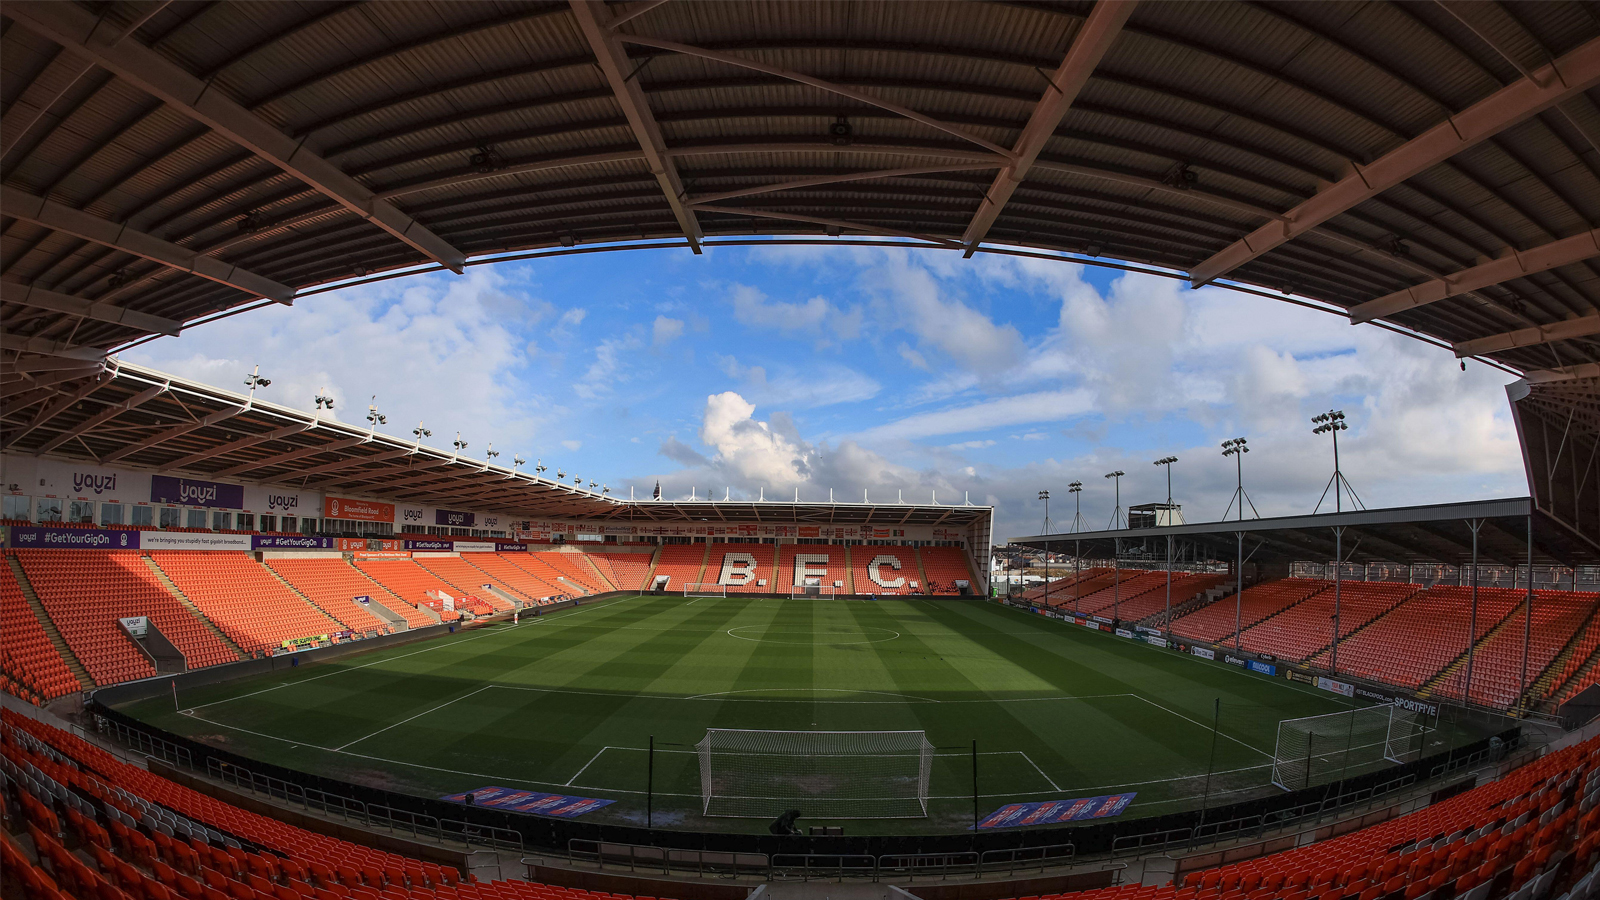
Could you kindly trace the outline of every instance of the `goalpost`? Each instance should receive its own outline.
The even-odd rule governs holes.
[[[934,749],[923,731],[778,731],[710,728],[698,747],[704,815],[722,817],[774,817],[790,809],[799,809],[804,816],[837,819],[901,818],[926,817]]]
[[[1392,704],[1280,721],[1272,768],[1272,783],[1285,790],[1298,790],[1313,784],[1370,771],[1387,763],[1407,763],[1420,756],[1425,735],[1431,730],[1421,720],[1417,712]]]
[[[837,589],[830,586],[826,587],[816,585],[794,586],[790,594],[790,599],[809,598],[831,598],[837,596]]]
[[[711,583],[686,583],[683,588],[683,597],[726,597],[726,585]]]

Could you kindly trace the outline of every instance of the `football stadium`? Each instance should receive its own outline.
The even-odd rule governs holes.
[[[1060,0],[563,0],[2,0],[0,36],[0,898],[10,900],[859,900],[1574,900],[1600,894],[1600,12],[1583,0]],[[147,364],[153,347],[202,354],[213,336],[293,313],[337,331],[330,299],[606,260],[572,290],[595,296],[694,259],[714,273],[746,260],[858,261],[870,252],[985,278],[993,312],[1024,305],[1005,272],[1127,279],[1350,325],[1425,355],[1433,369],[1491,374],[1515,490],[1464,469],[1361,456],[1380,488],[1346,477],[1385,372],[1345,373],[1343,408],[1290,416],[1330,459],[1305,510],[1264,499],[1287,471],[1221,420],[1202,430],[1221,516],[1172,486],[1174,457],[1122,453],[1169,422],[1153,406],[1086,430],[1094,458],[1144,461],[1142,479],[1115,467],[1037,484],[1043,519],[993,478],[832,488],[822,477],[703,487],[708,457],[669,436],[660,452],[693,474],[613,488],[555,465],[390,422],[380,403],[268,390],[305,360],[263,356],[238,384]],[[960,304],[918,308],[954,335],[943,345],[900,343],[818,298],[781,307],[810,325],[729,313],[773,338],[768,369],[717,357],[729,376],[778,393],[780,344],[817,349],[794,381],[918,410],[930,395],[840,379],[831,351],[863,334],[943,398],[971,396],[1007,379],[962,343],[1023,347]],[[582,350],[597,358],[575,396],[630,394],[644,406],[686,389],[628,379],[611,360],[629,353],[688,369],[685,333],[709,356],[741,341],[686,275],[682,318],[655,317],[653,340],[577,338],[576,317],[527,312],[551,372]],[[371,371],[418,402],[476,410],[471,345],[453,372]],[[646,430],[618,413],[600,439],[559,441],[592,474]],[[1417,379],[1417,428],[1445,446],[1464,411]],[[1149,323],[1120,319],[1099,332],[1126,380],[1163,361],[1118,337]],[[1190,375],[1191,407],[1251,362],[1217,357]],[[914,475],[921,450],[884,440],[872,466]],[[793,419],[739,426],[791,456]],[[1017,471],[1063,471],[1030,431]],[[1256,313],[1264,347],[1305,337]],[[1020,407],[1071,406],[1063,391],[1017,394]],[[1080,413],[1054,409],[1015,421],[1061,423]]]

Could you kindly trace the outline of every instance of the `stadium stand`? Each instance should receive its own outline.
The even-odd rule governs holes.
[[[270,568],[320,608],[344,622],[361,625],[360,631],[388,631],[388,624],[353,601],[355,597],[364,596],[403,617],[408,627],[421,627],[436,623],[429,617],[408,604],[397,601],[381,587],[342,559],[328,558],[272,558],[265,562]]]
[[[1600,594],[1558,591],[1535,591],[1530,629],[1523,624],[1529,620],[1523,607],[1518,608],[1477,645],[1474,651],[1472,681],[1469,699],[1478,703],[1504,708],[1514,705],[1522,693],[1524,682],[1523,646],[1525,629],[1528,633],[1528,658],[1526,662],[1526,684],[1531,685],[1593,614]],[[1423,692],[1451,697],[1461,696],[1465,683],[1466,665],[1457,665],[1426,686]]]
[[[1165,586],[1165,573],[1129,571],[1125,570],[1111,577],[1109,584],[1091,593],[1084,594],[1077,599],[1074,608],[1085,615],[1098,615],[1126,619],[1122,604],[1148,591]]]
[[[652,557],[646,553],[590,553],[586,556],[618,590],[627,591],[639,590],[645,587],[644,580],[649,571]]]
[[[704,565],[709,571],[710,566],[706,564],[707,544],[668,544],[661,547],[659,559],[655,572],[655,578],[658,582],[664,575],[668,578],[667,589],[671,591],[681,591],[686,585],[701,581],[701,572]],[[716,578],[716,572],[710,572],[707,576],[707,580],[714,582]]]
[[[1539,697],[1551,699],[1552,709],[1571,696],[1597,681],[1595,669],[1597,654],[1600,649],[1600,615],[1591,616],[1581,638],[1572,652],[1558,670],[1547,674],[1544,684],[1538,685]]]
[[[0,645],[0,688],[37,704],[79,690],[81,686],[53,645],[26,599],[7,560],[8,565],[0,565],[0,634],[4,634],[4,641]]]
[[[460,555],[415,557],[415,562],[441,579],[455,586],[458,590],[450,591],[455,596],[467,595],[477,597],[491,612],[510,612],[514,607],[511,602],[484,588],[484,584],[493,584],[495,580],[487,575],[482,569],[469,563]],[[477,614],[489,615],[489,612],[480,613],[476,610],[470,610]]]
[[[1417,688],[1466,652],[1468,628],[1471,622],[1470,605],[1471,589],[1451,586],[1437,586],[1419,593],[1339,643],[1339,671],[1410,688]],[[1473,640],[1480,639],[1504,619],[1523,598],[1523,592],[1494,588],[1479,588],[1477,623]],[[1332,655],[1327,650],[1314,657],[1313,664],[1326,666]],[[1406,652],[1395,652],[1403,646]]]
[[[575,584],[583,591],[589,593],[602,593],[605,589],[594,571],[587,562],[584,554],[559,551],[537,551],[526,554],[532,566],[531,571],[538,572],[541,565],[556,575],[561,576],[564,580],[555,583]],[[571,594],[575,592],[569,585],[563,593]],[[555,581],[554,577],[546,577],[546,581]]]
[[[774,545],[714,543],[710,545],[704,581],[712,583],[721,583],[721,579],[729,554],[747,554],[757,562],[753,573],[744,584],[725,584],[728,593],[766,593],[787,592],[789,587],[778,583],[775,568],[775,549]],[[735,572],[743,573],[745,566],[735,563]],[[743,574],[730,574],[729,578],[744,578]],[[735,561],[745,558],[737,555]]]
[[[196,615],[182,605],[155,577],[137,552],[21,549],[14,552],[34,590],[56,628],[98,686],[155,675],[154,667],[118,626],[119,617],[148,616],[165,637],[183,653],[190,669],[236,661],[239,657],[221,642]]]
[[[1051,590],[1050,607],[1055,608],[1071,608],[1077,611],[1081,610],[1081,599],[1101,590],[1117,584],[1119,579],[1127,578],[1127,574],[1120,574],[1111,569],[1104,569],[1099,574],[1085,577],[1067,585],[1063,591]]]
[[[461,557],[467,563],[480,571],[482,580],[510,593],[529,606],[546,602],[546,598],[570,593],[570,590],[550,583],[533,575],[526,570],[508,561],[505,553],[485,553],[466,554]]]
[[[962,590],[956,585],[956,581],[967,581],[970,592],[977,583],[972,574],[964,550],[952,547],[922,547],[917,550],[928,582],[925,587],[926,593],[938,595],[961,595]]]
[[[1124,596],[1118,605],[1118,618],[1125,622],[1137,622],[1165,612],[1168,600],[1166,577],[1164,571],[1154,585],[1132,597]],[[1225,582],[1229,576],[1217,574],[1200,574],[1173,572],[1171,586],[1171,606],[1176,608],[1201,593]]]
[[[913,593],[912,582],[919,581],[915,548],[903,545],[854,546],[851,556],[855,592],[859,594],[900,595]],[[879,568],[879,576],[883,581],[892,583],[902,579],[904,583],[897,587],[889,587],[871,578],[872,562],[880,558],[891,559],[900,563],[898,568],[887,564]]]
[[[1237,599],[1231,594],[1176,620],[1170,628],[1176,634],[1193,640],[1219,642],[1234,635],[1236,620],[1240,628],[1248,628],[1331,586],[1327,581],[1292,578],[1266,582],[1246,588]]]
[[[336,633],[350,628],[294,593],[247,554],[182,550],[150,552],[149,557],[180,591],[238,646],[250,654],[280,646],[284,641]]]
[[[630,900],[634,898],[511,880],[480,882],[450,866],[383,851],[294,826],[228,804],[122,761],[81,738],[6,710],[0,713],[0,756],[8,775],[27,770],[30,781],[17,780],[20,809],[1,807],[25,834],[15,838],[0,828],[0,859],[7,878],[23,885],[27,899],[90,898],[101,900],[323,900],[328,897],[355,900],[436,900]]]
[[[822,556],[824,560],[808,560],[806,564],[807,578],[816,579],[822,587],[845,593],[848,586],[844,547],[832,545],[800,545],[788,544],[778,546],[778,554],[775,593],[795,590],[795,559],[797,555]],[[834,588],[835,582],[841,582],[841,588]]]
[[[1074,584],[1098,577],[1113,570],[1107,567],[1091,567],[1073,575],[1048,581],[1048,593],[1053,601],[1057,595],[1061,594]],[[1045,584],[1041,584],[1023,591],[1022,599],[1030,601],[1046,599],[1047,592]]]
[[[1331,621],[1335,608],[1335,594],[1330,587],[1244,631],[1241,637],[1241,647],[1249,652],[1271,654],[1283,659],[1306,660],[1333,642]],[[1339,634],[1341,639],[1364,626],[1420,590],[1420,586],[1400,582],[1343,582],[1339,588]]]
[[[442,580],[435,574],[419,565],[412,559],[380,560],[356,560],[354,564],[366,575],[406,602],[419,606],[427,606],[431,602],[425,593],[430,590],[440,590],[454,597],[464,592],[460,589]],[[454,621],[460,618],[458,612],[440,610],[442,621]]]

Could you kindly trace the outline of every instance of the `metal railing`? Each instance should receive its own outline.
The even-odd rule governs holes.
[[[913,882],[919,877],[946,880],[956,876],[969,875],[974,878],[980,875],[980,855],[972,850],[944,853],[900,854],[879,856],[877,862],[877,878],[887,877]]]
[[[771,880],[794,880],[807,881],[818,880],[843,882],[847,878],[864,878],[874,881],[878,879],[878,858],[870,855],[860,854],[773,854],[769,875]]]
[[[1044,870],[1053,866],[1070,865],[1075,859],[1075,846],[1071,843],[1059,843],[1035,847],[1025,847],[998,849],[985,851],[980,855],[978,866],[985,873],[997,873],[1003,869],[1009,876],[1019,871]]]
[[[764,853],[668,848],[573,838],[568,841],[567,862],[590,864],[602,869],[626,867],[629,872],[646,871],[667,874],[692,872],[700,876],[715,875],[736,878],[743,876],[767,876],[771,869],[771,859]],[[524,864],[531,864],[531,858],[523,858]]]
[[[138,729],[130,728],[122,723],[102,716],[95,716],[97,729],[131,749],[144,755],[164,760],[191,769],[195,769],[189,749],[176,744],[150,735]]]

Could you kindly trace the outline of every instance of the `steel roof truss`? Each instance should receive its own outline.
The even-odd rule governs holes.
[[[191,454],[164,466],[164,468],[181,469],[206,460],[226,455],[251,446],[278,440],[316,428],[318,424],[316,420],[305,422],[296,422],[270,432],[243,437],[222,445]]]
[[[107,464],[172,440],[192,431],[219,423],[242,413],[249,409],[249,404],[238,406],[232,406],[212,413],[200,419],[165,430],[144,440],[126,446],[102,457],[101,462]]]
[[[0,281],[0,302],[9,303],[134,328],[142,331],[177,336],[182,328],[181,322],[83,298],[9,281]]]
[[[125,400],[110,406],[86,420],[74,428],[59,435],[35,450],[33,454],[37,456],[51,451],[73,439],[89,432],[125,412],[136,408],[169,390],[170,382],[163,382]]]
[[[112,382],[115,378],[115,372],[103,372],[99,377],[62,398],[39,412],[29,424],[25,426],[5,443],[4,448],[9,449],[24,437],[47,423],[80,401]]]

